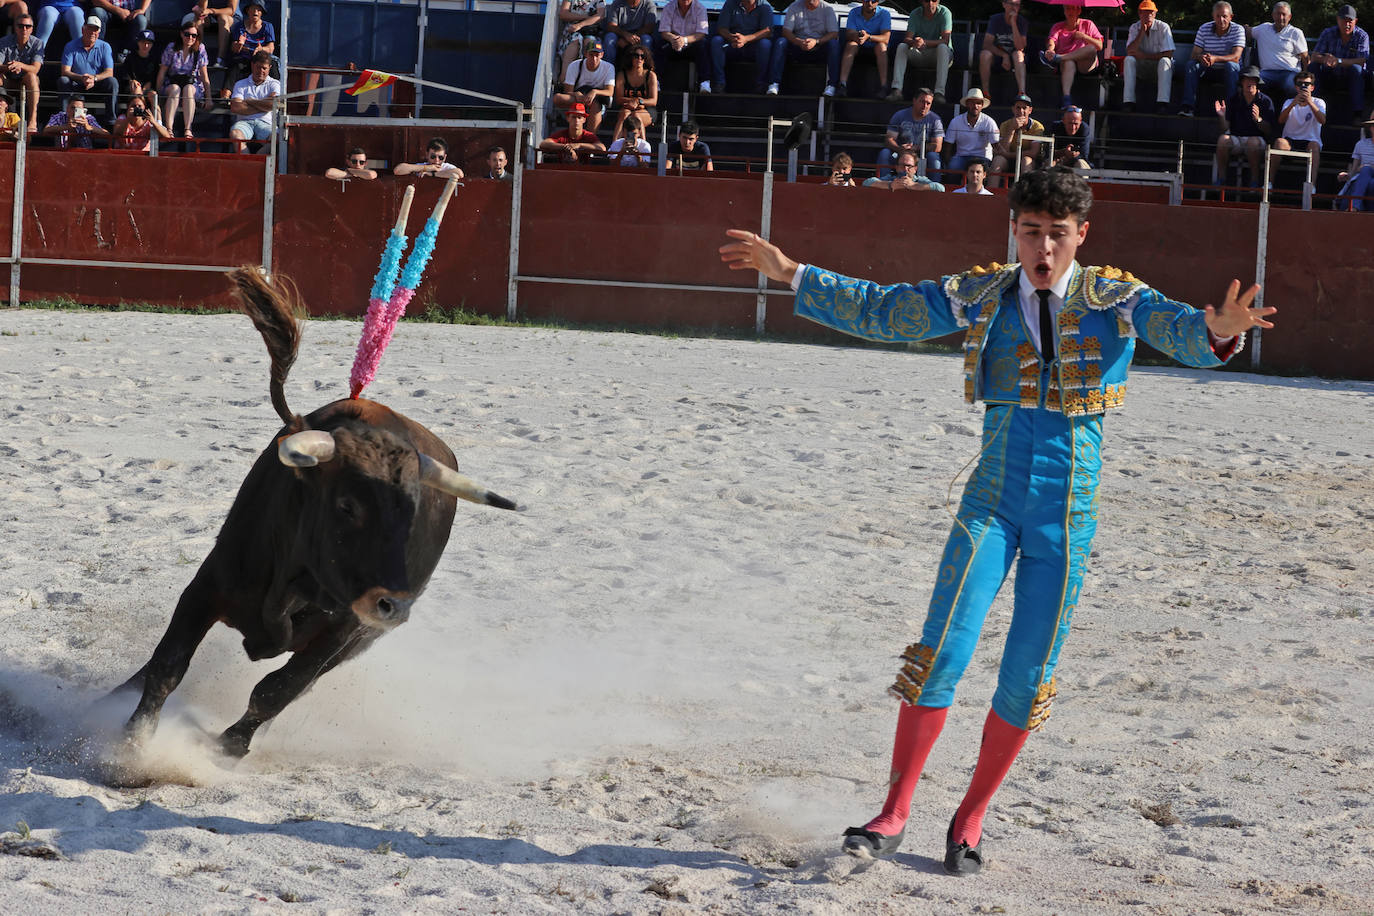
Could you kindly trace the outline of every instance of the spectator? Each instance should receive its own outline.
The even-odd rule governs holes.
[[[652,0],[616,0],[607,17],[607,41],[605,45],[605,59],[614,66],[619,52],[630,47],[649,49],[657,29],[657,15]]]
[[[830,174],[824,186],[837,187],[855,187],[856,184],[852,176],[853,159],[847,152],[841,152],[832,159]]]
[[[699,128],[696,122],[688,120],[679,126],[677,140],[670,144],[668,151],[668,164],[670,168],[682,171],[714,171],[709,145],[699,139]]]
[[[1157,20],[1157,8],[1153,0],[1141,0],[1137,8],[1138,21],[1131,25],[1123,64],[1123,110],[1134,111],[1136,107],[1136,84],[1140,69],[1157,83],[1157,109],[1162,110],[1170,101],[1175,48],[1171,28],[1168,24]]]
[[[864,181],[862,186],[866,188],[879,188],[891,190],[926,191],[944,192],[944,185],[917,174],[917,154],[907,149],[898,154],[894,177],[887,180],[875,176]]]
[[[253,57],[260,51],[275,55],[275,33],[273,25],[265,20],[264,0],[247,0],[242,19],[233,26],[231,37],[229,68],[221,95],[226,98],[230,95],[229,87],[251,75]]]
[[[773,33],[774,10],[767,0],[727,0],[717,19],[717,33],[710,38],[711,76],[714,91],[722,92],[726,90],[725,67],[727,59],[753,59],[756,66],[754,92],[778,95],[780,78],[772,75],[772,66],[774,42]]]
[[[199,0],[191,9],[202,34],[207,23],[213,19],[218,23],[218,36],[216,66],[223,67],[227,65],[227,50],[231,31],[236,21],[242,18],[239,12],[239,0]],[[218,6],[211,5],[217,2],[223,3]]]
[[[23,87],[26,91],[28,130],[31,134],[37,131],[37,105],[39,93],[38,75],[44,58],[44,42],[34,35],[34,19],[29,13],[21,13],[13,21],[13,33],[0,39],[0,68],[3,72],[3,86],[7,89],[17,89]]]
[[[1285,102],[1278,116],[1278,122],[1282,127],[1282,136],[1275,140],[1274,145],[1278,150],[1305,149],[1311,156],[1307,180],[1315,183],[1322,144],[1321,132],[1326,120],[1327,107],[1324,101],[1314,95],[1315,79],[1310,73],[1302,73],[1296,78],[1295,85],[1296,95]]]
[[[1255,26],[1250,30],[1250,36],[1255,45],[1261,77],[1267,86],[1281,88],[1286,96],[1292,96],[1295,92],[1295,79],[1300,72],[1306,69],[1309,61],[1308,46],[1303,32],[1291,24],[1291,6],[1284,0],[1279,0],[1273,7],[1273,21]]]
[[[324,172],[325,177],[337,180],[346,180],[352,178],[363,180],[375,180],[379,176],[376,171],[367,167],[367,155],[361,147],[354,147],[347,152],[345,168],[330,167]]]
[[[1216,143],[1216,171],[1218,184],[1223,182],[1226,168],[1231,158],[1243,154],[1248,161],[1251,173],[1250,187],[1259,187],[1261,182],[1261,159],[1267,147],[1267,138],[1275,133],[1275,110],[1272,101],[1259,91],[1260,75],[1258,68],[1252,66],[1240,75],[1238,92],[1224,102],[1218,101],[1215,106],[1220,123],[1221,134]]]
[[[935,70],[934,90],[936,103],[944,104],[948,73],[952,59],[951,37],[953,20],[951,11],[938,0],[922,0],[921,9],[912,11],[908,18],[905,39],[896,49],[892,89],[888,101],[901,101],[906,71],[911,62],[920,67],[929,67]],[[1024,68],[1020,80],[1024,83]]]
[[[505,149],[499,146],[493,146],[488,150],[487,157],[488,171],[484,177],[491,180],[506,181],[512,180],[513,174],[508,168],[508,158]]]
[[[846,39],[840,68],[838,90],[841,95],[847,95],[847,80],[857,54],[862,50],[874,54],[881,88],[877,98],[885,98],[889,95],[887,50],[891,29],[891,17],[888,11],[878,6],[878,0],[862,0],[860,5],[850,10],[846,22]]]
[[[52,33],[59,18],[63,21],[70,41],[81,36],[84,15],[81,4],[73,0],[46,0],[36,17],[34,35],[46,47],[50,42]]]
[[[971,159],[977,158],[986,162],[992,158],[992,144],[997,141],[999,133],[998,127],[991,117],[981,112],[989,101],[978,88],[973,88],[959,101],[966,111],[954,115],[945,128],[945,136],[953,148],[949,169],[955,171],[963,171]]]
[[[614,140],[608,148],[609,158],[623,167],[644,167],[652,164],[652,148],[644,137],[643,128],[637,120],[628,120],[624,126],[624,136]]]
[[[584,38],[600,38],[605,29],[606,11],[604,0],[562,0],[558,14],[562,27],[556,52],[560,63],[558,73],[565,73],[573,62],[584,55],[582,44]],[[614,56],[607,53],[606,58],[614,63]]]
[[[974,159],[969,161],[965,171],[965,185],[952,193],[991,196],[992,192],[985,187],[985,181],[987,173],[985,161],[978,159]]]
[[[67,98],[65,109],[57,112],[51,117],[42,131],[43,136],[57,136],[57,146],[64,149],[71,148],[82,148],[89,149],[93,147],[92,136],[109,137],[109,132],[102,127],[96,118],[86,112],[84,98],[78,94]]]
[[[566,115],[568,122],[567,127],[551,135],[539,144],[539,151],[557,154],[564,162],[575,163],[580,162],[583,156],[595,152],[605,152],[605,146],[600,142],[595,133],[584,129],[588,114],[582,103],[573,103],[567,110]]]
[[[655,107],[658,103],[659,91],[657,76],[653,69],[653,59],[647,48],[633,48],[626,53],[621,71],[616,76],[614,99],[620,110],[612,136],[613,140],[620,137],[626,120],[635,120],[645,134],[656,119]]]
[[[157,108],[156,95],[154,91],[160,60],[152,53],[155,43],[154,33],[149,30],[142,30],[136,37],[134,50],[116,65],[116,78],[120,83],[122,92],[128,96],[144,97],[148,92],[153,94],[152,105]]]
[[[1061,120],[1055,126],[1053,137],[1053,164],[1059,167],[1090,170],[1091,164],[1088,158],[1091,140],[1088,127],[1084,122],[1081,108],[1073,105],[1065,109]]]
[[[1046,65],[1059,70],[1063,107],[1070,107],[1072,103],[1071,89],[1077,72],[1090,72],[1098,67],[1098,56],[1104,45],[1103,36],[1093,22],[1081,18],[1082,6],[1066,5],[1064,9],[1065,19],[1051,28],[1046,49],[1041,55],[1041,59]]]
[[[18,141],[20,130],[24,123],[22,118],[17,113],[10,111],[11,98],[6,91],[0,88],[0,140],[9,141]]]
[[[79,37],[67,43],[63,48],[58,88],[64,96],[73,92],[98,92],[108,95],[108,111],[113,114],[117,109],[119,86],[113,75],[114,62],[112,50],[109,44],[99,38],[101,23],[97,17],[91,15],[85,22]]]
[[[1026,95],[1026,76],[1025,53],[1029,31],[1029,20],[1019,14],[1021,0],[1002,0],[1003,13],[991,16],[979,56],[980,79],[983,90],[990,93],[991,70],[994,59],[999,61],[1003,70],[1013,72],[1016,80],[1018,95]]]
[[[443,138],[434,137],[427,144],[425,161],[417,163],[399,163],[392,172],[397,177],[403,177],[414,174],[422,177],[441,176],[447,178],[463,179],[464,175],[462,169],[448,160],[449,146]]]
[[[1225,98],[1230,98],[1236,91],[1240,59],[1243,53],[1246,41],[1244,29],[1232,21],[1232,7],[1223,0],[1214,4],[1212,21],[1200,25],[1196,33],[1190,58],[1185,67],[1184,91],[1179,115],[1193,116],[1199,80],[1205,73],[1218,74],[1223,78]]]
[[[173,136],[157,119],[158,115],[156,107],[149,107],[147,101],[142,97],[136,97],[127,104],[125,114],[114,122],[111,132],[114,138],[111,145],[113,149],[133,150],[146,152],[150,149],[152,133],[156,132],[162,140],[172,140]]]
[[[994,154],[991,166],[992,173],[1005,173],[1011,171],[1019,152],[1020,158],[1019,171],[1012,174],[1024,174],[1035,169],[1044,156],[1043,144],[1035,142],[1023,143],[1022,138],[1027,136],[1038,137],[1046,136],[1046,130],[1043,124],[1032,117],[1033,107],[1030,96],[1020,94],[1013,103],[1012,116],[999,126],[999,138],[993,148]]]
[[[111,20],[123,27],[123,37],[121,41],[121,49],[125,54],[138,35],[149,28],[149,17],[151,0],[89,0],[89,13],[100,21],[103,36],[106,41],[111,44],[109,28]]]
[[[208,58],[201,39],[200,28],[193,13],[183,18],[178,40],[165,48],[161,57],[157,80],[157,90],[163,101],[163,124],[169,129],[173,128],[176,110],[180,107],[183,115],[183,137],[193,138],[192,126],[197,98],[208,107],[209,91]]]
[[[1344,183],[1339,193],[1342,200],[1338,205],[1339,209],[1349,209],[1359,211],[1374,209],[1374,201],[1367,201],[1362,198],[1374,195],[1374,117],[1363,122],[1364,136],[1356,145],[1352,153],[1352,158],[1347,170],[1337,174],[1337,181]]]
[[[240,118],[231,125],[230,135],[235,141],[235,153],[244,153],[249,141],[264,142],[272,135],[272,113],[277,97],[282,94],[280,82],[270,76],[272,58],[269,52],[259,51],[253,56],[251,76],[235,83],[230,98],[230,112]]]
[[[838,19],[832,7],[821,0],[794,0],[785,10],[782,30],[783,40],[783,62],[817,62],[824,60],[827,67],[827,84],[824,90],[824,96],[834,96],[838,81],[841,52]],[[781,77],[783,67],[774,59],[772,73]],[[779,54],[775,45],[774,55]]]
[[[564,75],[563,91],[552,96],[554,107],[564,111],[574,104],[582,105],[587,118],[587,128],[593,132],[599,127],[604,105],[612,98],[616,77],[614,67],[603,59],[603,47],[598,39],[587,37],[582,42],[584,56],[572,64]]]
[[[1368,34],[1356,25],[1357,14],[1353,6],[1346,4],[1338,10],[1337,25],[1323,30],[1315,45],[1309,69],[1317,76],[1319,93],[1329,97],[1334,87],[1343,82],[1348,93],[1354,117],[1352,122],[1358,126],[1364,119],[1364,86],[1365,70],[1369,55],[1370,43]]]
[[[934,94],[931,89],[923,87],[915,91],[910,108],[901,109],[891,117],[887,126],[884,150],[880,152],[877,162],[878,168],[878,177],[890,178],[891,169],[898,154],[903,151],[915,151],[920,158],[923,154],[927,172],[937,171],[941,165],[941,153],[945,131],[942,121],[932,110]]]
[[[695,66],[700,92],[710,93],[709,68],[708,15],[700,0],[667,0],[658,15],[659,30],[653,41],[656,69],[663,71],[668,60],[690,60]]]

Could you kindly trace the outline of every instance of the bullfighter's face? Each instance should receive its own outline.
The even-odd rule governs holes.
[[[1072,216],[1060,218],[1047,213],[1022,212],[1013,219],[1012,228],[1022,269],[1036,289],[1051,289],[1071,266],[1075,259],[1077,250],[1086,238],[1089,223]]]

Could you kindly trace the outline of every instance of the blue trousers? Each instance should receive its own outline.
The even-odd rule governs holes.
[[[776,73],[778,78],[769,81],[780,82],[785,63],[792,61],[815,62],[824,59],[827,66],[827,83],[832,86],[837,85],[842,49],[841,40],[836,38],[808,51],[804,51],[785,39],[779,39],[775,48],[782,48],[781,52],[775,49],[772,68]]]
[[[756,64],[756,88],[761,88],[771,82],[780,82],[780,76],[772,79],[771,62],[773,54],[774,38],[761,38],[741,48],[735,48],[728,46],[724,37],[716,33],[710,40],[711,76],[716,91],[724,91],[726,87],[725,67],[727,59],[753,59]]]
[[[1224,99],[1229,99],[1235,94],[1239,78],[1240,68],[1238,62],[1226,62],[1214,64],[1209,68],[1200,61],[1190,59],[1185,66],[1185,75],[1183,95],[1181,101],[1182,105],[1191,107],[1195,105],[1198,85],[1203,73],[1210,73],[1221,76],[1224,84]]]
[[[1097,490],[1101,461],[1101,416],[1071,418],[1040,408],[992,404],[985,414],[982,455],[966,486],[953,530],[946,544],[921,638],[904,652],[905,663],[891,692],[913,705],[948,707],[953,701],[956,685],[969,663],[992,601],[1016,560],[1012,622],[1006,637],[992,708],[1000,718],[1018,728],[1036,728],[1044,721],[1055,693],[1053,675],[1079,594],[1097,520]]]

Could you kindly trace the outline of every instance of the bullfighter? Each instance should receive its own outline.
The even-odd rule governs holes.
[[[859,857],[891,855],[902,843],[914,789],[972,653],[987,613],[1018,552],[1013,615],[971,785],[947,829],[944,867],[951,875],[972,875],[983,867],[982,825],[989,804],[1029,734],[1045,723],[1057,690],[1054,673],[1078,598],[1096,524],[1103,416],[1122,405],[1136,337],[1189,367],[1219,367],[1241,351],[1245,332],[1254,327],[1271,328],[1272,307],[1252,307],[1259,285],[1241,292],[1239,280],[1231,281],[1221,307],[1199,310],[1166,297],[1121,269],[1080,266],[1075,257],[1088,232],[1092,193],[1086,181],[1065,169],[1030,172],[1019,180],[1008,197],[1019,263],[976,268],[934,281],[884,286],[799,263],[753,233],[731,229],[720,256],[733,269],[754,269],[796,290],[795,313],[851,335],[877,341],[914,341],[964,331],[964,399],[985,404],[982,446],[945,547],[920,638],[907,648],[891,692],[900,702],[887,799],[879,815],[844,834],[843,850]]]

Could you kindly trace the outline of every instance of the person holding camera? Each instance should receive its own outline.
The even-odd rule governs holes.
[[[168,45],[163,52],[157,78],[157,90],[163,99],[163,122],[169,129],[174,125],[176,112],[179,106],[183,116],[183,138],[193,138],[192,125],[194,118],[197,99],[207,106],[209,89],[208,57],[201,39],[201,32],[195,14],[189,14],[183,19],[178,40]]]
[[[830,176],[824,184],[829,187],[857,187],[852,175],[853,159],[847,152],[841,152],[832,159]]]
[[[1282,136],[1275,140],[1274,147],[1280,150],[1304,149],[1311,154],[1307,179],[1315,183],[1322,144],[1321,133],[1326,120],[1327,103],[1314,95],[1315,77],[1311,73],[1301,72],[1294,81],[1296,95],[1285,103],[1278,116],[1278,121],[1282,128]]]
[[[115,121],[111,132],[114,138],[111,148],[116,149],[142,151],[149,151],[152,132],[156,132],[163,141],[173,140],[173,134],[162,125],[155,105],[150,106],[142,96],[133,98],[128,104],[124,115]]]
[[[56,145],[61,149],[80,148],[93,149],[92,136],[110,137],[109,132],[99,124],[97,120],[86,112],[84,98],[79,95],[74,95],[68,99],[66,108],[52,116],[43,130],[42,135],[56,138]]]

